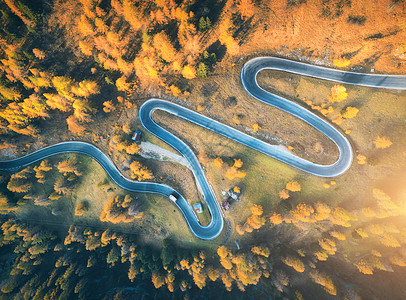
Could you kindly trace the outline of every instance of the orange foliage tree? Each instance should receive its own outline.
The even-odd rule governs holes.
[[[270,222],[275,225],[281,224],[283,221],[283,219],[281,215],[275,212],[274,212],[272,216],[270,218]]]
[[[252,232],[254,228],[255,229],[258,229],[262,227],[265,223],[266,219],[262,216],[263,212],[263,209],[261,205],[258,205],[254,204],[251,208],[252,215],[249,217],[243,226],[239,225],[237,225],[236,229],[239,234],[242,235],[246,232]]]
[[[152,283],[153,283],[155,288],[157,289],[164,285],[165,283],[164,277],[157,273],[158,272],[153,272],[152,275]]]
[[[251,252],[257,255],[260,255],[265,257],[268,258],[270,254],[270,252],[269,248],[268,248],[264,246],[256,246],[252,248],[251,247]]]
[[[252,128],[253,132],[257,132],[262,128],[256,123],[254,124],[253,124]]]
[[[380,137],[379,136],[375,139],[374,143],[376,148],[378,149],[382,149],[390,147],[392,144],[391,140],[387,137],[384,136]]]
[[[214,165],[218,168],[220,169],[221,168],[223,164],[223,160],[219,157],[214,160]]]
[[[314,208],[311,206],[304,203],[299,203],[294,209],[290,211],[290,214],[295,220],[303,222],[314,222],[313,213],[314,215]]]
[[[192,79],[196,77],[196,71],[194,67],[190,65],[187,65],[183,68],[182,73],[183,77],[187,79]]]
[[[322,286],[326,291],[327,292],[332,295],[336,295],[337,294],[337,290],[333,282],[330,277],[323,273],[321,273],[316,270],[312,270],[309,274],[313,281],[318,284]]]
[[[143,166],[138,161],[134,161],[130,164],[131,176],[132,179],[136,179],[140,181],[145,180],[152,179],[154,178],[151,171],[147,169],[147,168]]]
[[[286,184],[286,190],[294,192],[299,191],[301,191],[301,187],[299,183],[296,181],[291,181]]]
[[[287,265],[291,267],[296,270],[296,271],[301,273],[304,272],[305,268],[304,264],[303,263],[300,259],[293,257],[287,256],[289,257],[282,258],[282,261]]]
[[[249,18],[254,15],[255,11],[255,8],[253,2],[250,0],[239,0],[237,3],[237,9],[240,14],[242,19],[247,18]]]
[[[320,247],[325,251],[326,251],[326,253],[330,255],[334,255],[335,254],[337,249],[336,246],[335,242],[333,240],[326,238],[322,239],[320,239],[319,242]]]
[[[331,231],[329,234],[333,237],[337,239],[337,240],[341,240],[342,241],[346,239],[345,235],[342,233],[338,231]]]
[[[88,212],[88,206],[86,202],[80,202],[75,208],[75,214],[76,216],[80,216],[83,215],[87,210]]]
[[[405,267],[406,265],[406,261],[402,256],[398,255],[393,255],[395,256],[391,256],[390,259],[391,263],[398,266]]]
[[[332,213],[330,217],[330,220],[333,224],[345,227],[349,227],[351,226],[350,221],[352,220],[356,220],[357,218],[352,214],[346,210],[340,207],[337,207],[332,210]]]
[[[76,176],[80,176],[83,174],[82,173],[79,169],[76,159],[71,157],[72,158],[70,158],[58,163],[56,166],[59,172],[66,176],[70,174],[75,174]]]
[[[234,55],[238,54],[239,50],[239,46],[237,42],[234,39],[232,35],[231,29],[233,28],[233,25],[229,17],[226,17],[222,22],[220,25],[219,29],[220,33],[219,40],[222,44],[226,46],[227,50],[227,51],[230,55]]]
[[[349,60],[345,58],[338,58],[333,61],[333,65],[339,67],[339,68],[343,68],[349,66],[350,64],[350,60]]]
[[[23,169],[23,170],[11,175],[10,179],[7,185],[7,189],[13,192],[21,193],[25,193],[30,191],[33,185],[32,184],[31,179],[32,173],[32,169],[30,167]]]
[[[230,180],[232,180],[236,178],[242,178],[246,176],[246,172],[240,170],[241,166],[242,168],[243,163],[241,159],[234,159],[234,164],[233,166],[228,168],[226,172],[226,177]]]
[[[361,273],[369,275],[372,275],[373,273],[373,269],[374,269],[369,262],[364,259],[362,259],[355,263],[354,264],[358,269]]]
[[[285,200],[289,198],[290,197],[289,192],[287,189],[282,189],[279,193],[279,195],[280,199]]]
[[[342,115],[342,117],[348,119],[356,117],[357,113],[358,115],[359,110],[357,108],[353,107],[349,107],[351,106],[347,107],[345,112]]]
[[[50,171],[52,168],[52,167],[48,162],[47,160],[43,160],[38,166],[34,166],[33,170],[35,171],[35,175],[38,180],[39,183],[45,183],[45,180],[46,172]]]
[[[332,102],[340,102],[347,99],[346,87],[339,85],[334,85],[331,89],[331,93],[328,97],[331,103]]]
[[[153,42],[154,46],[157,50],[158,54],[167,62],[172,62],[175,60],[177,51],[176,50],[173,46],[169,38],[165,32],[163,31],[162,31],[158,33],[153,37]]]
[[[122,197],[117,195],[106,203],[100,216],[100,220],[104,222],[120,223],[121,222],[128,223],[134,221],[135,219],[139,219],[143,216],[143,212],[140,211],[138,203],[134,199],[128,195]]]

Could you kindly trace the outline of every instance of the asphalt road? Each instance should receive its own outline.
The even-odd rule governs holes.
[[[23,167],[50,156],[62,153],[73,152],[85,154],[96,160],[105,170],[116,184],[126,190],[143,193],[155,193],[167,197],[174,192],[180,196],[176,204],[181,211],[192,233],[200,239],[209,240],[216,238],[222,231],[224,224],[222,215],[196,156],[188,146],[178,138],[153,122],[152,114],[154,110],[162,110],[184,119],[222,135],[313,175],[325,177],[334,177],[343,173],[351,166],[353,155],[350,143],[339,131],[322,119],[299,105],[283,98],[267,92],[258,86],[256,79],[257,74],[262,70],[269,69],[284,71],[302,75],[345,83],[372,87],[405,90],[406,88],[406,76],[375,75],[345,72],[272,57],[260,57],[248,61],[243,67],[241,73],[241,80],[244,87],[254,98],[285,111],[301,119],[326,135],[337,145],[340,154],[338,160],[330,165],[320,165],[307,161],[277,147],[266,143],[221,123],[178,105],[167,101],[156,99],[147,100],[139,109],[139,118],[145,129],[173,147],[187,159],[212,216],[212,220],[208,226],[201,226],[192,208],[183,196],[167,185],[149,182],[137,182],[125,178],[108,156],[95,146],[86,142],[74,141],[64,142],[47,147],[17,159],[6,161],[0,161],[0,170],[14,172]]]

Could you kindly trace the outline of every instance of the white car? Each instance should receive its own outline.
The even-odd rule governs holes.
[[[175,203],[178,198],[173,192],[170,196],[169,194],[169,199],[173,201],[173,203],[174,201]]]

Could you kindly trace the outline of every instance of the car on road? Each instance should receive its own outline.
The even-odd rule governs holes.
[[[173,201],[174,202],[176,202],[179,197],[179,195],[178,194],[174,192],[174,194],[173,192],[170,196],[169,194],[169,199]]]

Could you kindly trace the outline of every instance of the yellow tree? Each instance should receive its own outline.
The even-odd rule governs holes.
[[[93,46],[92,44],[84,41],[79,41],[79,47],[83,54],[84,54],[88,56],[92,55],[92,51],[94,47]]]
[[[255,11],[255,8],[253,2],[250,0],[239,0],[237,3],[237,9],[240,14],[242,19],[247,18],[248,18],[254,15]]]
[[[5,3],[15,15],[19,17],[27,26],[28,27],[34,28],[37,24],[31,20],[33,19],[29,16],[34,17],[34,13],[31,11],[29,7],[15,0],[5,0],[4,4]],[[29,15],[26,14],[28,13]]]
[[[253,215],[261,216],[263,213],[263,209],[261,205],[254,204],[251,208],[251,211]]]
[[[154,46],[158,53],[165,61],[169,63],[174,61],[176,56],[177,51],[176,50],[172,44],[169,38],[165,32],[161,31],[154,36],[153,41]]]
[[[103,106],[103,110],[106,114],[107,113],[111,112],[115,110],[115,108],[112,101],[105,101],[103,104],[104,108]]]
[[[274,212],[272,216],[270,218],[270,222],[275,225],[281,224],[283,221],[283,219],[281,215],[275,212]]]
[[[133,155],[138,153],[140,149],[140,147],[135,143],[134,143],[130,144],[130,145],[125,148],[127,149],[125,149],[128,154]]]
[[[49,117],[46,104],[44,102],[38,95],[32,94],[21,103],[19,103],[19,105],[22,109],[22,113],[27,116],[27,117],[32,119],[39,118],[45,119]]]
[[[242,178],[246,176],[246,172],[239,170],[239,168],[241,168],[243,164],[242,160],[240,159],[234,159],[234,164],[232,167],[228,168],[225,175],[229,180],[233,180],[235,178]]]
[[[345,235],[342,233],[338,231],[331,231],[329,234],[333,237],[337,239],[337,240],[341,240],[342,241],[346,239]]]
[[[262,128],[256,123],[255,124],[254,123],[252,127],[253,131],[253,132],[257,132]]]
[[[207,269],[207,274],[210,279],[210,280],[215,281],[219,278],[220,274],[220,271],[219,270],[214,268],[210,266]]]
[[[88,212],[88,207],[86,203],[87,202],[80,202],[75,208],[75,214],[76,216],[80,216],[84,214],[87,210]]]
[[[338,58],[333,61],[333,65],[337,67],[342,68],[346,67],[350,65],[350,60],[349,60],[345,58]]]
[[[78,165],[77,167],[77,162],[74,158],[70,158],[60,162],[56,165],[56,166],[59,172],[63,174],[65,176],[69,173],[73,173],[78,176],[81,176],[82,174],[80,171]]]
[[[366,163],[366,158],[367,160],[366,156],[362,155],[363,154],[358,154],[357,157],[358,164],[363,165]]]
[[[334,85],[331,89],[331,93],[328,97],[331,103],[332,102],[340,102],[347,99],[346,87],[339,85]]]
[[[125,20],[129,23],[134,31],[138,31],[139,30],[146,24],[146,20],[145,20],[141,11],[141,7],[137,6],[136,6],[134,2],[130,0],[126,0],[122,1],[122,8],[118,8],[120,2],[118,1],[111,1],[118,4],[116,4],[116,11],[124,15]]]
[[[404,267],[406,266],[406,262],[404,258],[402,256],[398,255],[393,255],[395,256],[391,256],[390,259],[391,263],[398,266]]]
[[[240,235],[244,235],[245,233],[244,227],[240,225],[237,225],[236,228],[236,232]]]
[[[316,221],[321,221],[329,218],[331,211],[330,207],[326,204],[318,202],[314,204],[315,212],[315,213],[314,217]]]
[[[380,137],[379,136],[375,139],[374,143],[376,148],[378,149],[382,149],[390,147],[392,144],[391,140],[387,137],[384,136]]]
[[[68,127],[68,128],[72,133],[80,135],[87,129],[81,124],[79,122],[75,117],[74,115],[70,115],[66,120]]]
[[[43,96],[47,99],[46,102],[48,106],[52,109],[57,109],[64,112],[69,112],[67,111],[71,110],[71,101],[64,97],[58,94],[44,93]]]
[[[218,168],[220,169],[221,168],[223,164],[223,160],[219,157],[214,160],[214,165]]]
[[[251,247],[251,252],[257,255],[260,255],[265,257],[268,258],[270,254],[270,252],[269,248],[268,248],[264,246],[256,246],[252,248]]]
[[[289,191],[295,192],[297,191],[301,191],[301,187],[299,183],[296,181],[291,181],[286,184],[286,189]]]
[[[133,161],[130,165],[131,174],[131,178],[134,179],[136,179],[140,181],[145,180],[152,179],[154,178],[152,172],[146,168],[147,167],[141,165],[141,163],[137,161]]]
[[[325,274],[321,273],[320,273],[316,270],[312,270],[309,274],[313,281],[318,284],[322,286],[323,286],[326,291],[327,292],[332,295],[336,295],[337,293],[336,287],[330,277]]]
[[[153,283],[155,288],[157,289],[164,285],[165,284],[164,277],[159,274],[155,271],[152,274],[152,283]]]
[[[227,51],[230,55],[234,55],[238,54],[239,50],[239,46],[237,42],[234,39],[230,30],[233,26],[232,22],[231,22],[230,18],[225,18],[220,25],[219,28],[220,33],[219,40],[222,44],[226,46],[227,50]]]
[[[127,223],[134,221],[134,220],[142,218],[143,213],[139,211],[136,204],[130,196],[126,195],[125,197],[116,196],[108,201],[104,207],[100,215],[100,220],[104,222],[111,222],[115,224],[122,222]]]
[[[364,259],[362,259],[355,263],[354,264],[358,269],[361,273],[369,275],[372,275],[373,273],[373,267],[369,262]]]
[[[279,193],[279,195],[280,199],[285,200],[289,198],[290,197],[289,192],[287,189],[282,189]]]
[[[359,110],[357,108],[353,107],[349,107],[351,106],[347,107],[345,112],[342,115],[342,117],[348,119],[356,117],[357,113],[358,115]]]
[[[221,257],[219,258],[224,258],[231,254],[230,250],[225,246],[223,246],[225,245],[221,246],[217,249],[217,254]]]
[[[97,83],[93,81],[89,80],[82,80],[84,81],[80,82],[78,86],[72,86],[71,90],[74,94],[78,96],[87,98],[88,97],[91,95],[99,93],[100,89]]]
[[[183,68],[182,72],[182,76],[187,79],[192,79],[196,77],[196,72],[195,68],[191,65],[187,65]]]
[[[357,218],[346,210],[340,207],[335,207],[337,208],[334,208],[331,215],[330,214],[330,219],[333,224],[345,227],[349,227],[351,226],[350,221],[352,220],[356,220]]]
[[[34,171],[38,171],[36,170],[47,172],[53,169],[52,165],[47,161],[49,160],[43,160],[39,165],[34,167]]]
[[[381,236],[380,237],[380,241],[384,246],[388,247],[397,248],[401,247],[401,245],[396,237],[388,233],[386,233]]]
[[[318,241],[321,248],[326,251],[329,255],[333,255],[335,254],[337,250],[335,242],[333,240],[326,238],[322,239],[321,239]]]
[[[282,261],[287,265],[295,269],[296,271],[301,273],[304,272],[305,268],[304,264],[303,263],[300,259],[293,257],[287,256],[289,257],[282,258]]]
[[[253,229],[258,229],[262,227],[265,223],[265,219],[266,218],[262,217],[263,212],[263,209],[261,205],[253,205],[251,208],[252,215],[249,217],[244,225],[241,229],[245,229],[243,230],[247,232],[252,232]]]
[[[73,191],[73,186],[68,183],[64,178],[65,177],[60,177],[55,181],[54,188],[55,192],[60,195],[70,195]]]
[[[314,215],[313,217],[314,212],[314,208],[311,206],[304,203],[299,203],[294,209],[290,211],[291,216],[298,221],[305,222],[313,222],[314,220]]]

